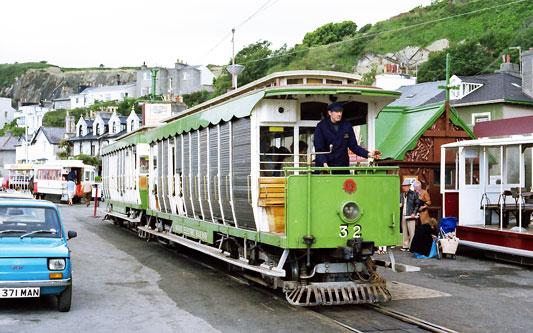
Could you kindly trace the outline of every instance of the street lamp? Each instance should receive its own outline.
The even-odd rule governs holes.
[[[243,65],[235,64],[234,65],[230,65],[225,68],[232,74],[232,85],[235,90],[237,87],[237,78],[239,74],[243,71],[245,67]]]

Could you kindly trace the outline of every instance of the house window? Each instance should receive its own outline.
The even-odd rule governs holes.
[[[173,86],[173,78],[169,78],[169,90],[172,90]]]
[[[483,112],[481,113],[476,113],[472,114],[472,123],[473,125],[478,122],[483,122],[492,120],[491,119],[491,113],[489,112]]]
[[[187,80],[188,78],[187,72],[184,72],[183,75],[183,80]]]
[[[113,122],[112,129],[112,133],[117,133],[116,124],[116,122]]]
[[[5,116],[6,121],[8,117],[8,113],[6,110],[5,115]]]
[[[131,124],[130,129],[132,132],[135,128],[134,127],[135,123],[134,120],[131,120]]]
[[[95,154],[95,145],[93,144],[91,144],[90,153],[91,156],[94,156]]]
[[[96,124],[95,134],[97,135],[101,134],[100,130],[99,126],[100,128],[100,124]]]

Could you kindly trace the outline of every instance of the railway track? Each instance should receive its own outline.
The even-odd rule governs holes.
[[[457,333],[457,331],[438,325],[416,317],[378,305],[370,304],[364,305],[342,306],[306,307],[297,307],[303,311],[309,311],[321,319],[328,322],[342,330],[349,332],[377,332],[381,331],[388,332],[425,332],[448,333]],[[256,284],[251,284],[248,279],[224,271],[221,266],[223,264],[208,256],[201,260],[189,256],[186,251],[172,251],[174,255],[178,256],[226,276],[239,283],[244,284],[264,294],[280,296],[275,291]],[[124,228],[130,232],[135,233],[134,231]]]
[[[334,323],[349,332],[377,332],[381,331],[388,332],[425,332],[448,333],[457,333],[457,331],[421,319],[413,316],[378,305],[368,305],[353,306],[358,309],[351,308],[347,312],[345,308],[335,307],[328,307],[306,308],[324,319]]]

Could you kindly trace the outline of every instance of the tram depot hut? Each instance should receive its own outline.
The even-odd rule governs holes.
[[[429,209],[430,216],[438,218],[441,212],[440,187],[441,180],[440,169],[440,148],[443,144],[475,138],[473,132],[460,118],[454,108],[450,108],[449,115],[446,114],[445,102],[442,102],[424,106],[412,107],[397,107],[387,106],[380,113],[376,121],[376,148],[382,152],[382,161],[378,161],[380,165],[396,165],[400,167],[399,175],[402,182],[404,178],[415,178],[422,182],[423,188],[427,190],[431,198],[432,203]],[[448,175],[445,181],[449,180]]]

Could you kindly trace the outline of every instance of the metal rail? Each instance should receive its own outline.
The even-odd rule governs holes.
[[[457,331],[426,321],[394,310],[384,307],[378,305],[370,304],[366,304],[367,307],[371,309],[386,315],[400,320],[410,324],[415,325],[421,328],[431,332],[442,333],[458,333]]]

